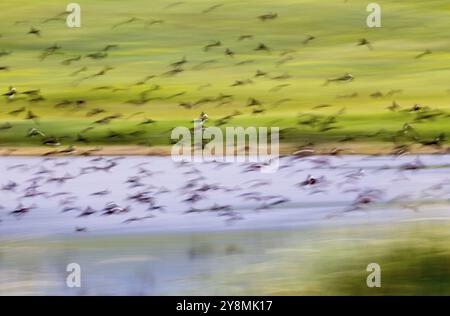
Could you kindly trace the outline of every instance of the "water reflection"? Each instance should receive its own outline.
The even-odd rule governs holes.
[[[266,231],[226,232],[198,234],[153,235],[116,237],[112,236],[67,238],[56,241],[50,240],[5,242],[0,249],[0,294],[107,295],[296,295],[362,294],[367,295],[390,294],[449,294],[450,276],[450,242],[449,225],[424,222],[399,224],[391,226],[381,225],[287,230],[281,231]],[[382,271],[382,288],[369,290],[366,285],[366,266],[372,262],[380,264]],[[66,265],[76,261],[82,268],[82,288],[67,288],[65,283],[67,275]]]

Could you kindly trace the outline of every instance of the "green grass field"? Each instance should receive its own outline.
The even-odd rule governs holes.
[[[441,133],[450,134],[450,40],[450,3],[446,0],[377,1],[382,7],[382,28],[367,28],[366,23],[368,1],[354,0],[345,1],[285,0],[214,1],[198,0],[181,2],[156,0],[112,1],[77,1],[81,6],[81,28],[66,27],[64,12],[68,2],[57,0],[39,2],[28,0],[5,1],[0,2],[0,67],[9,67],[0,71],[2,95],[12,85],[19,92],[11,101],[4,95],[0,101],[0,146],[42,145],[42,137],[27,137],[28,128],[36,127],[48,137],[56,137],[62,145],[101,144],[170,145],[170,130],[176,126],[187,126],[204,111],[209,115],[208,126],[277,126],[284,130],[282,141],[299,145],[307,143],[368,142],[390,142],[407,121],[416,131],[414,137],[423,140],[431,140]],[[353,82],[324,84],[327,78],[338,77],[350,72],[355,78]],[[107,45],[118,45],[96,59],[86,56],[102,50]],[[42,52],[56,43],[62,48],[42,59]],[[176,68],[170,65],[185,58],[187,62],[177,68],[184,70],[173,74],[169,73]],[[116,113],[121,115],[106,124],[93,123]],[[277,12],[277,19],[261,21],[258,16]],[[356,45],[361,38],[369,40],[373,49]],[[221,46],[204,51],[202,47],[220,40]],[[395,112],[386,108],[394,101],[401,106]],[[415,112],[408,111],[416,102],[425,108]],[[412,136],[401,136],[396,141],[410,143]],[[249,98],[259,100],[261,105],[247,106]],[[261,42],[268,47],[269,51],[255,50]],[[28,33],[32,26],[40,31],[40,36]],[[21,92],[40,89],[38,94],[25,95]],[[39,117],[33,120],[27,119],[28,110]],[[232,87],[236,80],[252,83]],[[228,120],[220,119],[237,112],[241,113]],[[238,40],[241,35],[253,35],[251,39]],[[427,50],[433,52],[420,58],[414,58]],[[311,35],[316,38],[304,44],[305,38]],[[141,124],[145,119],[153,119],[155,123]],[[264,72],[264,76],[255,77],[257,70]],[[226,48],[233,52],[234,56],[225,55]],[[99,73],[106,67],[112,68],[104,74]],[[81,56],[71,63],[63,61]]]

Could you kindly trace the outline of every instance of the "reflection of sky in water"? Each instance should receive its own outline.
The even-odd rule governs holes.
[[[42,168],[53,169],[55,177],[78,174],[81,168],[92,165],[91,158],[63,158],[44,160],[40,158],[0,158],[1,186],[11,180],[20,184],[16,192],[0,191],[0,237],[3,241],[0,247],[0,294],[17,293],[56,294],[245,294],[251,290],[244,280],[226,288],[224,278],[217,280],[216,275],[232,274],[248,266],[262,266],[284,248],[297,248],[312,249],[314,242],[321,238],[320,232],[333,227],[347,227],[351,224],[366,225],[429,221],[440,222],[449,220],[450,176],[449,169],[450,157],[434,155],[419,158],[425,165],[442,167],[416,170],[401,170],[397,167],[416,161],[416,157],[332,157],[322,162],[323,157],[305,158],[295,163],[284,157],[281,162],[282,167],[276,174],[263,174],[259,172],[242,173],[244,166],[235,164],[218,167],[213,164],[200,164],[178,167],[167,157],[130,157],[117,161],[119,165],[108,172],[101,171],[84,175],[63,184],[47,183],[44,179],[39,190],[52,194],[67,191],[78,198],[73,205],[84,208],[88,205],[99,211],[110,201],[123,206],[132,205],[131,213],[109,216],[95,214],[85,218],[77,218],[77,211],[61,213],[60,197],[37,197],[20,200],[25,206],[35,203],[38,207],[19,219],[7,214],[19,204],[18,196]],[[200,208],[228,204],[244,218],[231,223],[212,212],[197,214],[183,214],[190,206],[182,202],[189,194],[180,190],[188,181],[200,175],[204,177],[201,184],[218,184],[230,189],[240,187],[239,191],[209,191],[203,194],[207,197],[194,206]],[[168,192],[157,195],[157,204],[165,206],[165,212],[151,211],[156,217],[140,222],[122,224],[126,218],[149,215],[146,207],[125,199],[131,194],[141,191],[150,185],[167,188]],[[263,210],[254,210],[262,203],[242,199],[237,195],[255,191],[268,195],[280,195],[289,198],[289,202]],[[366,188],[384,191],[375,203],[359,211],[343,213],[354,201],[358,191]],[[76,262],[82,266],[83,284],[81,289],[72,290],[65,287],[66,264]],[[143,187],[130,190],[125,182],[128,178],[139,174],[137,165],[147,162],[142,167],[153,172],[153,176],[142,176]],[[324,175],[326,182],[322,192],[294,185],[305,180],[309,173],[318,179]],[[108,189],[112,194],[97,197],[89,194]],[[267,185],[251,187],[256,179],[271,182]],[[74,227],[87,227],[88,233],[74,233]],[[201,174],[185,174],[194,168],[198,169]],[[361,174],[349,183],[349,174]],[[416,211],[412,211],[411,204],[418,207]],[[26,166],[10,169],[22,163]],[[106,165],[104,160],[98,166]]]
[[[147,295],[183,293],[188,295],[191,291],[201,292],[210,277],[219,271],[230,273],[247,264],[253,264],[264,261],[266,247],[272,247],[280,244],[285,236],[277,234],[262,235],[258,233],[247,234],[238,233],[234,234],[191,235],[187,234],[165,236],[161,235],[154,235],[138,237],[95,237],[54,240],[42,240],[37,243],[8,243],[1,248],[0,294],[7,294],[9,289],[13,293],[22,293],[82,295],[93,295],[98,294],[113,295],[122,294]],[[82,271],[82,287],[78,289],[70,289],[65,286],[66,273],[65,266],[73,261],[81,265]]]

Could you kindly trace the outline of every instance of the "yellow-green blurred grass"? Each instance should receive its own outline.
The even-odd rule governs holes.
[[[377,225],[328,229],[317,232],[308,230],[302,233],[292,233],[292,244],[268,249],[266,255],[268,259],[215,278],[221,289],[238,289],[247,295],[450,295],[450,249],[448,224],[419,223],[415,224]],[[369,288],[365,282],[371,272],[365,270],[370,263],[378,263],[381,269],[381,288]]]
[[[413,122],[414,114],[390,113],[386,108],[394,100],[406,109],[417,103],[446,111],[450,110],[449,77],[450,40],[449,3],[444,0],[424,3],[420,1],[378,1],[382,8],[382,28],[372,29],[365,26],[367,1],[276,1],[228,1],[221,7],[207,14],[200,12],[216,3],[204,0],[196,0],[169,8],[170,1],[95,1],[78,1],[82,9],[82,28],[69,29],[62,20],[42,24],[42,20],[64,11],[65,1],[48,1],[39,4],[30,0],[1,2],[0,48],[14,53],[0,58],[0,65],[8,65],[12,70],[0,73],[3,91],[11,84],[21,91],[39,88],[46,101],[30,105],[26,100],[0,101],[0,123],[11,122],[13,129],[0,132],[0,145],[35,144],[39,142],[25,137],[26,130],[31,124],[22,121],[24,113],[15,118],[7,113],[24,105],[41,117],[38,127],[49,135],[71,137],[100,117],[86,118],[86,112],[96,107],[106,109],[106,115],[122,113],[123,117],[106,127],[97,128],[89,135],[94,143],[110,144],[101,134],[109,129],[119,132],[137,130],[134,126],[147,117],[159,121],[142,135],[159,144],[168,144],[164,129],[187,124],[202,111],[209,113],[211,126],[219,118],[237,111],[244,113],[229,123],[235,126],[273,126],[297,128],[284,141],[300,143],[311,138],[316,141],[329,142],[344,136],[361,136],[363,141],[390,141],[387,135],[365,139],[365,135],[384,129],[393,133],[401,128],[405,122]],[[325,133],[297,124],[296,116],[300,113],[331,115],[343,108],[347,111],[338,120],[337,129]],[[450,130],[449,117],[442,117],[430,122],[413,124],[421,136],[429,138]],[[179,102],[194,102],[205,97],[215,97],[221,93],[234,95],[233,102],[225,105],[206,104],[187,110],[178,106]],[[100,50],[109,43],[120,46],[110,51],[107,58],[99,60],[85,58],[68,66],[60,65],[63,59]],[[161,85],[160,90],[148,94],[155,99],[140,107],[126,103],[154,84]],[[64,99],[88,101],[83,110],[57,109],[53,106]],[[184,72],[172,77],[159,76],[171,69],[169,64],[184,57],[188,60]],[[114,25],[131,18],[161,19],[166,22],[147,27],[139,22],[111,29]],[[348,72],[356,77],[353,83],[322,86],[326,78],[335,77]],[[245,106],[249,97],[261,100],[267,111],[261,115],[251,115],[251,108]],[[62,46],[61,53],[39,61],[41,51],[55,43]],[[268,78],[253,78],[257,68],[267,72],[272,76],[291,74],[289,80],[272,80]],[[104,76],[77,82],[76,78],[96,73],[106,66],[115,67]],[[277,67],[281,51],[295,49],[294,59]],[[383,94],[400,88],[403,92],[393,97],[371,98],[370,94],[380,90]],[[278,12],[279,19],[261,23],[256,17],[267,12]],[[203,53],[202,47],[214,40],[221,40],[222,46]],[[252,78],[255,83],[240,87],[230,87],[234,81]],[[110,91],[94,91],[95,87],[110,85],[128,90]],[[355,45],[360,38],[368,38],[375,50]],[[273,49],[270,53],[253,51],[260,41]],[[124,137],[113,143],[142,143],[144,139]],[[42,30],[42,37],[26,35],[31,25]],[[158,75],[141,86],[131,86],[148,75]],[[237,38],[244,34],[254,34],[255,40],[238,42]],[[90,69],[74,78],[68,75],[85,66]],[[309,33],[317,38],[306,46],[301,43]],[[218,61],[199,70],[194,67],[207,60]],[[222,54],[227,47],[236,53],[235,59]],[[433,53],[420,59],[414,57],[429,48]],[[269,89],[284,83],[291,84],[276,92]],[[348,99],[336,97],[358,92],[358,97]],[[318,104],[332,104],[327,108],[312,110]],[[253,60],[250,64],[237,66],[238,61]],[[166,98],[179,92],[187,92],[180,97]],[[290,99],[276,107],[276,101]],[[130,119],[126,118],[137,112],[143,112]],[[205,83],[211,85],[199,90]]]

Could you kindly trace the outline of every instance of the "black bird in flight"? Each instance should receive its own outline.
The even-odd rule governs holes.
[[[13,116],[17,115],[26,111],[26,107],[21,107],[21,108],[14,110],[8,113],[9,115],[13,115]]]
[[[186,63],[187,63],[186,56],[182,56],[184,57],[181,60],[171,63],[170,66],[178,68],[176,67],[180,67]]]
[[[393,112],[394,112],[401,107],[400,106],[396,101],[393,101],[391,105],[386,108],[388,109]]]
[[[253,39],[253,35],[241,35],[238,39],[238,41],[248,40]]]
[[[221,46],[221,41],[216,41],[212,43],[205,46],[204,47],[203,49],[205,52],[214,47],[217,47]]]
[[[61,49],[61,46],[54,44],[54,45],[47,48],[43,51],[40,57],[41,61],[48,57],[49,56],[54,54],[59,50]]]
[[[66,17],[69,13],[68,11],[64,11],[54,16],[43,20],[42,23],[45,23],[53,21],[65,21]]]
[[[303,40],[303,45],[306,45],[311,41],[317,38],[313,37],[315,36],[309,35]]]
[[[224,52],[226,56],[233,57],[234,57],[235,53],[228,48],[226,48],[225,52]]]
[[[109,44],[105,46],[101,51],[106,52],[114,48],[116,48],[119,46],[115,44]]]
[[[140,21],[141,19],[136,17],[132,17],[132,18],[126,20],[118,23],[112,26],[112,29],[114,29],[120,26],[136,22]]]
[[[264,22],[270,20],[276,19],[278,16],[278,14],[274,13],[270,13],[266,14],[258,16],[259,19]]]
[[[42,35],[40,33],[41,31],[33,27],[32,26],[27,34],[33,34],[39,37]]]
[[[98,52],[90,53],[85,56],[92,59],[102,59],[107,57],[108,55],[109,54],[105,51],[100,51]]]
[[[172,8],[183,4],[186,2],[180,1],[172,3],[171,3],[164,7],[164,9],[167,9]]]
[[[354,80],[354,76],[352,74],[348,73],[344,75],[339,77],[328,79],[326,81],[324,85],[327,85],[331,82],[341,82],[345,83],[350,82]]]
[[[81,55],[77,55],[79,56],[69,58],[62,61],[61,64],[64,65],[69,65],[73,62],[75,61],[79,61],[81,59]]]
[[[150,19],[150,20],[146,22],[146,26],[150,26],[158,24],[163,24],[164,22],[165,21],[160,19],[154,20],[156,19]]]
[[[373,48],[371,44],[367,39],[363,38],[359,40],[357,44],[359,46],[366,46],[371,50],[373,50]]]
[[[216,4],[218,5],[214,5],[202,11],[203,14],[209,13],[223,6],[223,4]]]
[[[432,54],[431,50],[428,50],[427,48],[427,50],[419,54],[414,57],[415,59],[419,59],[427,55]]]
[[[258,51],[265,51],[269,52],[270,50],[265,44],[261,43],[253,50]]]

